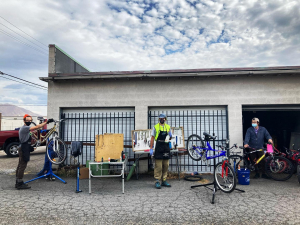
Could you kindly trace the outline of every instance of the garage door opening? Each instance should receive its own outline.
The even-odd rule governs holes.
[[[243,106],[243,140],[247,130],[251,125],[252,118],[257,117],[260,121],[260,125],[266,128],[269,132],[273,139],[276,148],[279,150],[284,152],[284,147],[292,149],[296,149],[300,148],[300,106],[296,105],[289,105],[283,106],[270,105],[266,106]]]

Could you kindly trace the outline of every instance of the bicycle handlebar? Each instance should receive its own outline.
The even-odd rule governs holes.
[[[59,123],[64,121],[66,119],[62,119],[58,120],[54,120],[54,123]]]
[[[256,149],[249,147],[246,148],[242,146],[239,146],[240,149],[250,149],[254,151],[252,151],[247,153],[259,152],[257,151],[262,151],[266,150],[266,148]]]

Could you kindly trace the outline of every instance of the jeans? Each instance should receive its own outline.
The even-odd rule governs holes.
[[[19,161],[16,171],[16,178],[22,180],[24,175],[24,172],[27,166],[27,162],[24,161],[22,155],[22,151],[20,148],[19,153]]]

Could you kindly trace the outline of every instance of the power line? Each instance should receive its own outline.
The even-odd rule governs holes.
[[[30,83],[35,85],[38,86],[42,87],[47,89],[47,87],[34,83],[23,79],[19,78],[18,77],[7,74],[0,71],[0,75],[4,75],[12,77],[16,79],[17,79]]]
[[[0,78],[2,78],[16,82],[26,85],[37,88],[47,91],[47,89],[42,88],[28,84],[17,81],[6,77],[0,76]]]
[[[27,104],[10,104],[4,105],[3,103],[3,106],[0,102],[0,107],[5,106],[48,106],[46,105],[41,105]]]
[[[1,29],[0,28],[0,32],[1,32],[7,35],[8,36],[12,37],[13,38],[26,45],[34,49],[35,50],[36,50],[48,56],[49,55],[39,49],[35,48],[35,47],[30,45],[30,44],[25,43],[19,39],[10,34],[6,32]]]
[[[18,35],[32,43],[43,50],[47,50],[43,48],[32,41],[23,36],[15,31],[11,29],[5,25],[1,23],[0,24],[2,25],[8,29],[12,31]]]
[[[35,40],[43,45],[47,46],[47,45],[39,41],[28,34],[19,28],[14,25],[10,22],[4,18],[0,16],[1,18],[10,24],[15,27],[19,30],[27,35]]]

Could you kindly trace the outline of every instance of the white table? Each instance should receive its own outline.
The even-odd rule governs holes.
[[[102,162],[89,162],[89,194],[91,194],[91,178],[94,177],[98,178],[105,177],[122,177],[122,192],[124,195],[124,174],[126,169],[127,161],[127,156],[124,161],[117,160],[119,161],[115,162],[110,162],[106,161]],[[106,165],[112,165],[116,166],[120,165],[122,166],[120,174],[114,175],[94,175],[92,174],[91,165],[101,165],[99,169],[101,171],[103,171],[103,167],[104,163]],[[111,170],[118,170],[121,168],[116,168],[114,169],[108,169]],[[105,170],[107,170],[106,168]]]

